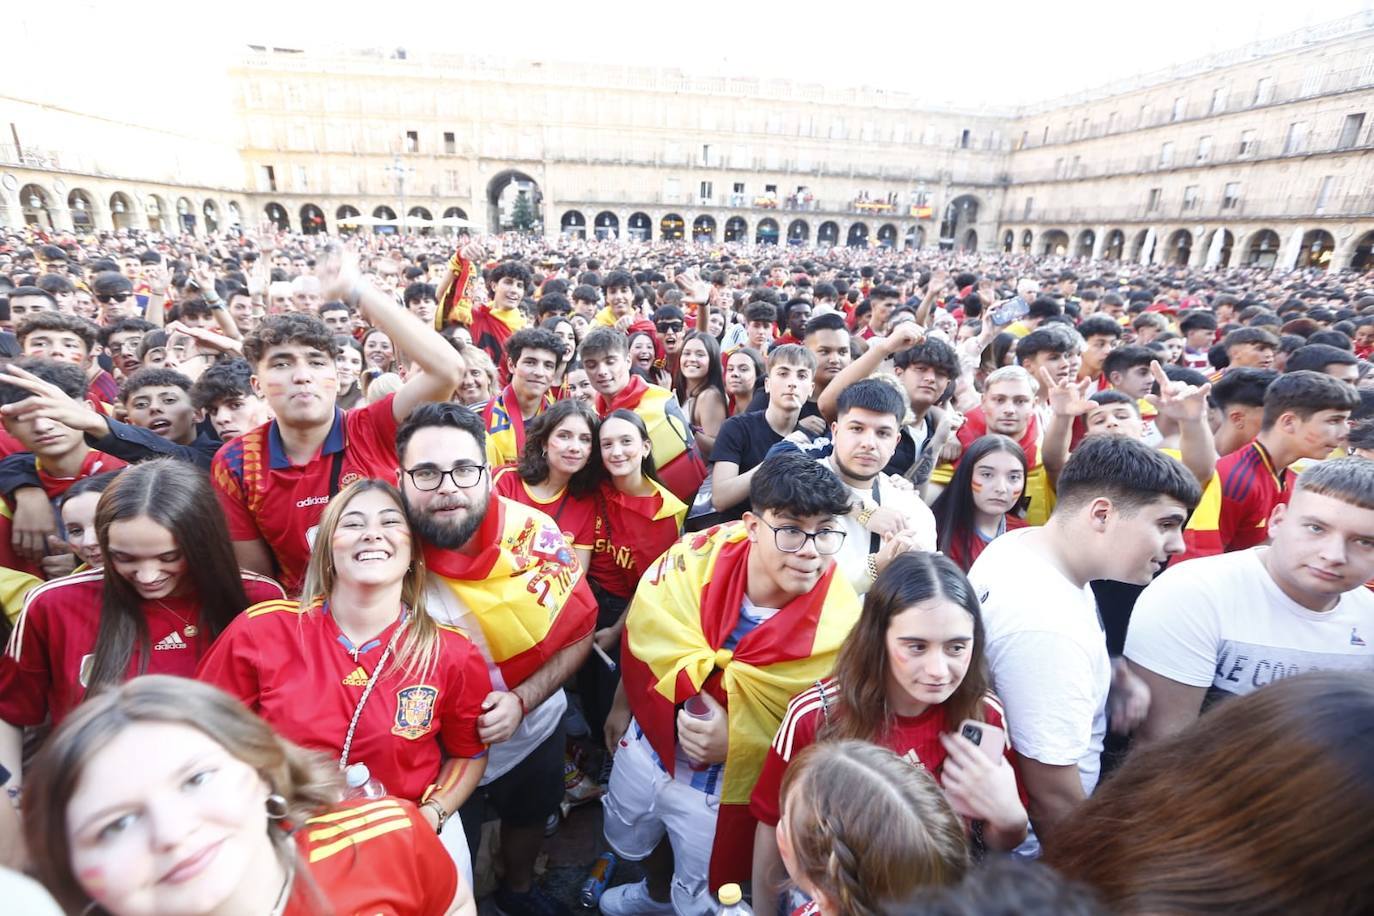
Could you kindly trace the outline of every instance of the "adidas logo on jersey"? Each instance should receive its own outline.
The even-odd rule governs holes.
[[[369,677],[365,671],[359,666],[341,681],[344,686],[350,686],[365,687],[369,681]]]
[[[154,646],[154,650],[167,650],[184,649],[189,648],[178,631],[173,631],[161,640]]]

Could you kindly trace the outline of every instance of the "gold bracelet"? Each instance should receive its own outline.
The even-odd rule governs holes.
[[[877,558],[876,554],[869,554],[866,561],[866,566],[868,574],[872,580],[876,581],[878,575],[877,562]]]

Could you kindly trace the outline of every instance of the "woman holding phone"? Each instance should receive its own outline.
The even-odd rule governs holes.
[[[914,551],[898,555],[879,576],[865,597],[861,616],[840,650],[833,677],[796,696],[789,706],[751,798],[750,811],[758,819],[753,868],[755,912],[774,913],[782,875],[775,830],[779,817],[780,786],[792,758],[816,741],[856,739],[875,743],[928,770],[938,781],[955,812],[965,818],[977,842],[992,850],[1012,850],[1026,838],[1028,818],[1002,721],[1001,706],[989,692],[983,657],[983,628],[979,603],[964,573],[945,556]]]

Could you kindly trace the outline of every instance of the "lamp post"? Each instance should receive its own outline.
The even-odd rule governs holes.
[[[407,213],[405,203],[405,179],[414,172],[413,167],[403,165],[399,154],[394,156],[392,164],[386,169],[394,175],[397,185],[397,191],[400,202],[400,214],[398,230],[403,233],[406,222]]]

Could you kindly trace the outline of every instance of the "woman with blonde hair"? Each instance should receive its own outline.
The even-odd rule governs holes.
[[[252,607],[224,631],[200,666],[196,677],[230,692],[290,740],[334,756],[342,769],[360,763],[389,793],[415,802],[436,833],[475,789],[485,768],[486,748],[477,735],[477,720],[492,685],[481,653],[459,631],[436,624],[424,608],[425,569],[421,550],[415,549],[399,492],[387,482],[365,479],[351,484],[332,500],[317,529],[300,601],[271,601]],[[453,830],[452,842],[462,843],[462,830]],[[349,776],[367,782],[357,768]]]
[[[383,798],[340,803],[341,779],[329,762],[286,741],[234,699],[208,686],[180,678],[152,674],[105,691],[80,706],[49,739],[37,757],[23,803],[24,829],[36,876],[68,911],[97,916],[202,916],[228,912],[297,916],[343,913],[476,914],[471,891],[415,807],[405,800]]]
[[[501,389],[498,371],[490,356],[481,348],[471,344],[465,344],[460,351],[466,368],[456,395],[455,400],[466,406],[475,408],[491,400]]]
[[[776,829],[779,852],[791,878],[810,899],[794,916],[877,916],[904,902],[920,889],[958,884],[968,867],[969,855],[962,822],[930,774],[886,749],[863,741],[845,740],[813,745],[800,754],[782,781],[782,813]]]

